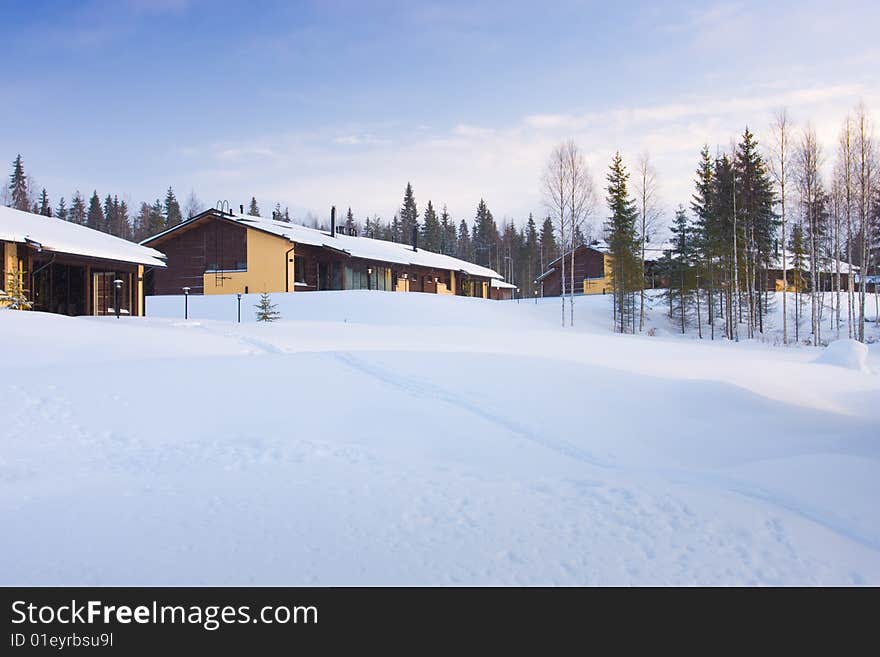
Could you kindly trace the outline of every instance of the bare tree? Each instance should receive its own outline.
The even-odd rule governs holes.
[[[651,162],[649,153],[645,152],[639,158],[634,187],[639,206],[640,234],[640,265],[644,274],[646,245],[650,234],[659,218],[660,212],[657,197],[658,189],[656,172]],[[640,289],[639,332],[643,331],[645,322],[645,296],[644,275],[642,275]]]
[[[856,134],[856,180],[859,220],[858,250],[860,271],[858,329],[855,336],[860,342],[865,342],[864,326],[865,322],[866,288],[868,268],[868,247],[870,239],[869,221],[870,207],[874,185],[876,162],[875,144],[873,137],[873,127],[868,117],[864,104],[860,103],[856,110],[855,124]]]
[[[789,170],[791,166],[789,151],[789,139],[791,127],[791,122],[786,109],[784,108],[776,113],[772,127],[775,140],[774,155],[771,159],[771,170],[779,189],[779,197],[781,209],[781,230],[783,285],[782,298],[783,333],[783,343],[788,345],[786,300],[787,296],[788,274],[786,231],[786,188]]]
[[[596,197],[592,176],[577,145],[571,139],[564,144],[567,183],[569,226],[571,239],[570,250],[570,287],[569,292],[570,314],[570,327],[574,322],[575,250],[579,245],[574,243],[575,235],[584,230],[585,224],[592,215],[595,207]],[[588,236],[593,231],[587,230]]]
[[[188,219],[196,215],[204,209],[204,205],[196,195],[194,190],[191,190],[184,205],[184,217]]]
[[[818,294],[820,281],[820,237],[823,226],[819,208],[821,189],[820,174],[822,155],[814,128],[808,124],[803,131],[796,156],[798,188],[805,222],[809,230],[809,252],[811,279],[811,314],[813,341],[814,346],[819,345],[820,333],[820,311]]]
[[[562,302],[562,326],[565,327],[565,270],[566,220],[568,212],[569,197],[567,183],[567,158],[565,144],[560,144],[554,148],[546,164],[542,179],[542,190],[545,204],[560,235],[560,260],[561,266],[560,289],[560,295]]]

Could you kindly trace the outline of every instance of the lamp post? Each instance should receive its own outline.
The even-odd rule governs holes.
[[[516,298],[518,305],[520,301],[520,289],[517,287],[515,291],[516,295]]]
[[[536,306],[538,302],[538,291],[539,290],[535,289],[534,293],[535,301]]]
[[[368,276],[367,280],[368,286],[368,291],[371,290],[371,284],[372,270],[373,272],[372,267],[368,267],[367,270]]]
[[[188,319],[188,297],[190,289],[190,287],[186,286],[182,287],[185,297],[185,319]]]
[[[124,281],[120,279],[114,279],[115,295],[115,311],[116,317],[118,320],[120,316],[121,294],[121,287]]]
[[[241,293],[237,293],[238,313],[237,320],[239,324],[241,321],[241,301],[242,295]]]

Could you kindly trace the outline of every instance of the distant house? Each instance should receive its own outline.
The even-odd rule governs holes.
[[[493,300],[510,300],[514,298],[514,292],[518,289],[516,285],[497,279],[492,279],[490,283],[490,295]]]
[[[118,308],[120,315],[144,315],[144,278],[147,271],[165,268],[162,254],[157,251],[89,228],[56,218],[0,207],[0,286],[11,294],[14,289],[19,290],[32,304],[33,310],[70,315],[99,315],[116,314]]]
[[[150,294],[158,295],[179,294],[185,286],[191,294],[215,294],[364,289],[369,290],[420,292],[490,298],[490,281],[502,278],[493,270],[449,256],[420,249],[416,243],[400,243],[343,234],[335,222],[335,210],[331,215],[331,230],[324,231],[286,222],[210,209],[144,241],[143,245],[161,249],[167,258],[167,268],[153,272]]]

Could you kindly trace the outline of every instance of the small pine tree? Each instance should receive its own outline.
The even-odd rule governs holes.
[[[179,203],[173,190],[170,186],[167,191],[163,205],[163,209],[165,218],[165,226],[170,228],[180,223],[183,218]]]
[[[43,188],[40,195],[37,208],[37,214],[52,217],[52,210],[49,199],[47,191],[45,188]]]
[[[69,211],[66,205],[64,197],[61,197],[58,205],[55,211],[55,215],[58,219],[65,220],[65,221],[69,220]]]
[[[264,322],[271,322],[280,319],[280,314],[277,310],[277,306],[271,303],[271,299],[269,293],[265,292],[261,294],[261,298],[259,303],[256,307],[257,311],[256,315],[257,321]]]
[[[89,228],[96,230],[104,230],[105,218],[101,205],[101,203],[96,191],[94,191],[90,199],[87,213],[86,224]]]
[[[247,214],[250,216],[260,216],[260,211],[255,197],[252,197],[249,206]]]
[[[86,225],[86,218],[87,214],[85,202],[79,191],[77,189],[70,209],[69,220],[73,223],[80,225]]]
[[[27,310],[33,307],[32,302],[28,300],[24,292],[21,272],[17,269],[9,272],[5,289],[0,290],[0,307],[6,307],[13,310]]]
[[[8,187],[10,192],[11,207],[20,210],[26,211],[30,210],[30,196],[27,177],[24,172],[22,159],[20,153],[16,158],[13,164],[13,172],[10,177],[10,182]]]
[[[616,331],[628,332],[634,306],[634,293],[639,287],[643,273],[638,255],[638,243],[636,226],[637,212],[634,202],[628,192],[627,182],[629,175],[619,153],[616,153],[609,168],[607,194],[606,200],[611,214],[606,223],[607,239],[610,254],[613,262],[611,270],[614,293],[614,306]]]

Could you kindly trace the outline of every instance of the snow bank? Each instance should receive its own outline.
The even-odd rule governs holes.
[[[852,339],[842,339],[831,342],[813,362],[841,367],[865,373],[870,373],[868,362],[869,351],[867,345]]]

